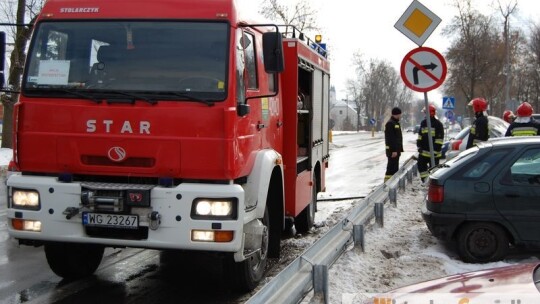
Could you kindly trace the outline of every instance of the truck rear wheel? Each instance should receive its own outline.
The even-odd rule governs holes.
[[[298,233],[305,233],[311,230],[314,224],[316,208],[317,192],[317,186],[316,188],[317,182],[316,177],[313,178],[312,196],[312,200],[309,205],[305,207],[305,208],[295,219],[295,228]]]
[[[260,281],[262,280],[266,266],[268,257],[269,233],[270,229],[269,224],[268,206],[262,219],[262,222],[267,228],[262,238],[262,242],[260,250],[241,262],[235,262],[233,258],[227,259],[225,267],[226,268],[229,281],[233,283],[233,288],[242,292],[250,291],[256,288]]]
[[[100,264],[104,253],[104,247],[96,245],[83,244],[53,243],[45,244],[45,252],[47,261],[52,271],[59,276],[65,279],[71,280],[80,278],[91,275],[96,271]]]

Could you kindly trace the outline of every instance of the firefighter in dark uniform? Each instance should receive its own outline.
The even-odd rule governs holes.
[[[527,102],[523,102],[516,110],[517,117],[515,119],[510,125],[507,130],[505,136],[535,136],[540,135],[540,122],[532,118],[533,111],[533,107]]]
[[[487,101],[482,98],[475,98],[469,102],[469,106],[472,106],[476,118],[471,126],[469,135],[466,147],[468,149],[472,147],[478,143],[482,141],[487,141],[489,138],[489,131],[487,114],[484,113],[487,109]]]
[[[399,160],[400,156],[403,151],[403,145],[402,132],[400,124],[400,120],[402,112],[400,108],[396,107],[391,112],[392,116],[385,125],[384,131],[385,133],[385,137],[386,155],[388,160],[387,167],[384,180],[385,182],[389,179],[398,171],[399,167]]]
[[[427,118],[421,121],[419,133],[417,140],[417,146],[419,154],[418,156],[417,165],[420,176],[423,182],[424,182],[429,175],[428,168],[430,167],[431,155],[429,144],[429,140]],[[435,165],[438,165],[439,161],[442,156],[442,148],[444,137],[444,126],[436,117],[436,110],[435,106],[430,104],[428,110],[430,119],[432,142],[434,155]]]

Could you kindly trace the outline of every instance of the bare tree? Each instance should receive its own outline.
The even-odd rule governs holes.
[[[491,19],[475,10],[471,5],[471,0],[455,0],[455,5],[458,10],[458,15],[454,17],[452,21],[443,31],[444,35],[453,39],[446,55],[446,60],[448,61],[449,71],[444,90],[457,97],[456,114],[463,114],[468,113],[467,104],[472,98],[480,96],[487,98],[494,107],[500,97],[502,88],[504,88],[505,79],[502,73],[504,61],[504,45],[495,24]]]
[[[518,101],[527,101],[533,105],[537,112],[540,111],[540,25],[536,24],[532,26],[528,43],[525,47],[519,49],[516,57],[517,61],[514,64],[515,67],[514,72],[514,87],[516,91],[516,97]]]
[[[24,63],[26,59],[26,49],[27,43],[30,37],[31,30],[31,26],[23,25],[28,22],[33,23],[43,4],[43,0],[18,0],[16,9],[11,1],[3,3],[0,9],[8,21],[18,24],[11,31],[11,36],[14,42],[14,47],[10,57],[10,63],[8,75],[8,86],[11,90],[16,92],[20,91],[21,83],[21,79]],[[0,97],[4,110],[3,119],[2,142],[1,147],[6,148],[13,148],[12,129],[12,125],[13,107],[18,99],[18,93],[11,93],[9,94],[2,94]]]
[[[393,106],[398,106],[404,109],[409,109],[409,105],[412,99],[412,91],[406,88],[401,79],[397,71],[393,68],[389,62],[373,59],[367,64],[361,59],[360,53],[357,52],[353,58],[353,62],[356,72],[355,79],[348,79],[346,88],[348,95],[353,97],[361,114],[377,119],[377,128],[381,130],[384,117],[390,110]]]
[[[366,111],[365,110],[366,106],[365,101],[362,97],[361,94],[360,80],[365,71],[365,64],[363,54],[358,50],[353,53],[352,64],[355,70],[355,75],[353,79],[346,79],[346,85],[347,99],[352,101],[356,104],[357,114],[358,128],[360,125],[360,121],[362,121],[362,117],[366,115]]]
[[[504,99],[505,103],[500,102],[499,112],[502,113],[506,107],[505,105],[510,101],[510,92],[512,80],[512,54],[510,44],[510,22],[509,17],[513,14],[517,7],[517,0],[512,3],[507,3],[504,7],[499,0],[498,2],[499,6],[499,10],[503,18],[504,29],[503,32],[503,37],[505,48],[505,66],[504,73],[506,77],[505,82],[505,92]]]
[[[316,20],[317,11],[311,6],[309,0],[296,0],[292,1],[278,0],[264,0],[261,5],[259,13],[270,20],[282,22],[286,25],[291,25],[302,31],[319,30]]]

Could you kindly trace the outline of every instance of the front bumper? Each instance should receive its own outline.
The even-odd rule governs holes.
[[[246,216],[244,209],[244,191],[241,186],[232,184],[208,184],[184,183],[174,187],[164,187],[156,186],[150,192],[151,207],[147,208],[131,208],[131,214],[139,214],[139,227],[148,233],[137,239],[124,238],[117,233],[119,228],[104,228],[99,237],[89,235],[87,227],[83,226],[82,212],[87,211],[81,204],[81,183],[76,182],[68,183],[62,183],[53,177],[45,177],[12,175],[7,182],[7,186],[25,189],[34,189],[39,192],[41,209],[36,211],[15,209],[8,205],[7,214],[9,235],[15,238],[28,241],[47,242],[89,243],[115,247],[130,247],[164,249],[175,249],[209,251],[230,252],[237,253],[243,249],[244,227]],[[230,198],[237,198],[238,206],[236,219],[219,220],[207,219],[191,219],[192,201],[199,197]],[[223,231],[233,231],[233,239],[229,242],[210,242],[192,241],[191,236],[192,230]],[[41,232],[15,230],[11,223],[13,219],[33,220],[41,222]],[[158,227],[150,227],[151,220],[149,215],[152,211],[159,213],[160,219]],[[63,212],[69,208],[77,208],[81,211],[69,218]],[[109,235],[106,229],[113,229]]]
[[[451,240],[457,228],[466,220],[466,216],[462,214],[437,213],[427,210],[425,204],[422,208],[422,216],[428,228],[432,235],[440,239],[445,240]]]

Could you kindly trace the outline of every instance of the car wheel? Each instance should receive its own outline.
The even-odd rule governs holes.
[[[47,261],[52,271],[59,276],[65,279],[70,280],[81,278],[91,275],[96,271],[100,264],[104,253],[104,247],[98,245],[84,244],[54,243],[49,243],[44,246]]]
[[[459,231],[457,239],[458,244],[457,245],[458,252],[462,260],[469,263],[486,263],[500,260],[505,257],[509,249],[509,239],[505,230],[493,223],[471,223],[466,225]]]

